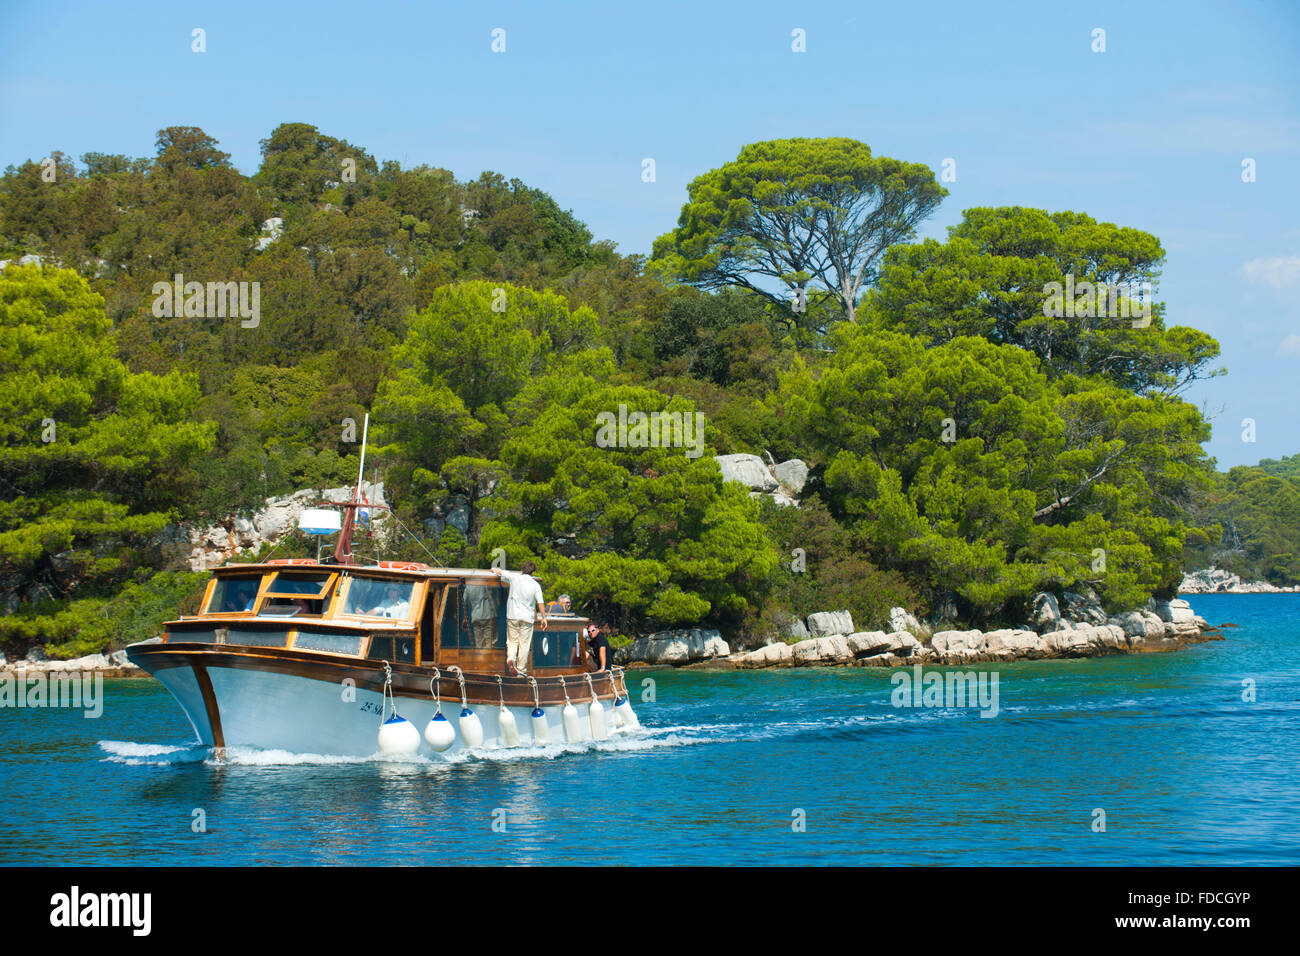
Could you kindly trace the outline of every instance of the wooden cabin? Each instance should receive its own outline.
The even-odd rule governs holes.
[[[231,565],[214,570],[198,614],[166,624],[166,641],[296,650],[443,669],[456,665],[467,673],[504,674],[506,669],[506,601],[509,584],[484,569],[434,568],[409,562],[385,562],[372,566],[323,564],[298,558],[291,561]],[[585,642],[580,635],[589,618],[573,615],[548,615],[548,629],[535,622],[528,673],[539,678],[585,674]]]

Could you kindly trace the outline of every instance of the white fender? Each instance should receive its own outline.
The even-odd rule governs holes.
[[[593,699],[589,706],[589,720],[591,735],[594,740],[605,740],[608,735],[604,709],[599,700]]]
[[[503,705],[499,710],[498,718],[499,722],[501,743],[506,747],[516,747],[520,742],[520,737],[515,718],[511,711]]]
[[[447,751],[455,742],[455,731],[451,723],[439,710],[429,721],[426,725],[423,736],[428,745],[436,752],[441,753]]]
[[[459,717],[460,733],[466,747],[470,748],[480,746],[483,742],[484,737],[480,719],[467,707],[463,707]]]
[[[381,754],[387,756],[408,755],[416,753],[419,746],[420,736],[413,723],[395,714],[381,725],[378,735],[378,748]]]
[[[567,703],[562,711],[562,718],[568,743],[576,743],[582,740],[581,726],[577,710],[571,703]]]
[[[632,729],[634,729],[640,726],[639,721],[632,709],[628,698],[625,697],[615,702],[615,712],[622,725]]]
[[[544,712],[539,708],[535,708],[531,714],[531,721],[534,739],[534,743],[539,746],[544,746],[550,743],[549,727]]]

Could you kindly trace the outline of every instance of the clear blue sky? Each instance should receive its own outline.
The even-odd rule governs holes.
[[[648,253],[653,238],[673,227],[691,178],[730,159],[748,142],[780,137],[842,135],[864,140],[878,153],[939,167],[950,156],[957,164],[951,195],[922,233],[939,237],[970,206],[1012,204],[1079,211],[1158,235],[1168,255],[1159,293],[1171,323],[1198,327],[1218,337],[1229,376],[1201,385],[1188,396],[1214,417],[1210,449],[1222,467],[1300,451],[1300,3],[863,3],[533,3],[331,2],[109,3],[0,0],[0,166],[63,151],[153,155],[156,129],[195,124],[217,138],[245,173],[258,168],[258,142],[281,122],[303,120],[386,159],[443,166],[465,179],[489,168],[544,189],[622,251]],[[506,29],[506,53],[491,53],[492,29]],[[1244,157],[1257,160],[1257,182],[1240,180]],[[791,52],[793,29],[806,30],[807,53]],[[657,182],[641,182],[641,161],[656,160]],[[206,30],[206,53],[191,52],[193,28]],[[1106,30],[1106,53],[1092,53],[1092,30]],[[1257,442],[1243,443],[1241,420],[1256,421]]]

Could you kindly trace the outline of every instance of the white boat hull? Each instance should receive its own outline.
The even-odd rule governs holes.
[[[378,753],[377,736],[383,711],[383,692],[271,671],[210,666],[205,669],[218,710],[223,745],[316,754],[367,757]],[[158,670],[154,676],[171,692],[189,718],[200,741],[207,746],[217,746],[199,678],[191,667],[171,667]],[[571,701],[578,714],[578,732],[573,740],[566,733],[562,704],[543,706],[551,745],[593,745],[589,700],[575,698]],[[470,708],[482,725],[483,743],[472,751],[503,749],[497,704],[470,704]],[[421,737],[418,754],[431,759],[466,753],[459,727],[460,699],[442,698],[441,711],[456,732],[455,743],[444,753],[435,752]],[[397,698],[397,710],[421,732],[436,710],[434,699]],[[536,746],[530,707],[511,706],[519,739],[518,748]],[[623,733],[610,700],[602,701],[607,732],[611,736]]]

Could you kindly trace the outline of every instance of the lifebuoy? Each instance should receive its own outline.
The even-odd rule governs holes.
[[[411,571],[416,571],[429,570],[429,565],[415,562],[393,561],[380,561],[377,566],[384,569]]]
[[[288,566],[317,565],[318,560],[310,558],[291,558],[289,559],[275,559],[262,562],[268,565],[284,565]]]

